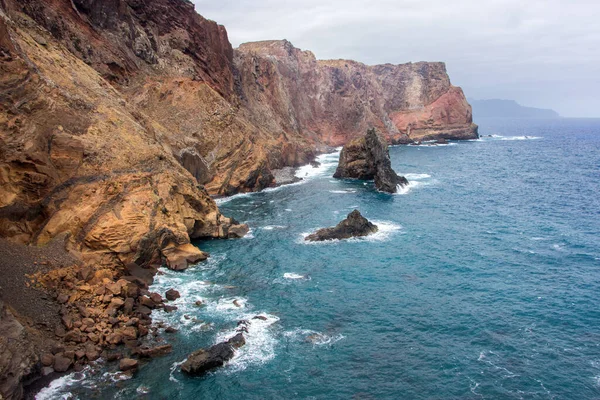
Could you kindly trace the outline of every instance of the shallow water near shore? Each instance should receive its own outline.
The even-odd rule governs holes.
[[[180,329],[177,333],[164,335],[173,346],[173,353],[142,366],[131,380],[104,368],[62,378],[40,394],[39,398],[265,399],[398,398],[422,399],[473,398],[591,399],[600,397],[600,184],[600,120],[481,120],[480,134],[495,136],[441,146],[400,146],[389,148],[394,169],[412,183],[395,196],[376,192],[372,183],[331,179],[337,163],[337,154],[322,155],[320,168],[304,167],[297,172],[305,181],[265,192],[218,200],[223,213],[250,224],[251,235],[239,240],[197,242],[198,247],[211,253],[210,259],[181,273],[165,270],[158,276],[152,289],[161,293],[172,287],[182,292],[175,313],[153,312],[154,320]],[[250,320],[247,342],[228,365],[199,379],[180,374],[178,366],[190,352],[234,336],[237,320]],[[306,244],[304,236],[319,228],[335,225],[355,208],[381,228],[377,234],[367,238]]]

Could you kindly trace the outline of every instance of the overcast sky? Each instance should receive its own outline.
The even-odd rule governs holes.
[[[453,84],[462,87],[468,97],[479,99],[499,98],[516,100],[523,105],[554,109],[564,116],[585,117],[600,116],[600,0],[296,0],[194,0],[197,12],[226,26],[230,40],[235,47],[244,42],[273,39],[288,39],[297,47],[310,50],[320,59],[340,58],[351,59],[369,64],[427,61],[445,61]]]

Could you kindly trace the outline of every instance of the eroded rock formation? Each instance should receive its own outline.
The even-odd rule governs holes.
[[[304,239],[307,241],[316,241],[337,240],[346,239],[354,237],[359,237],[366,236],[378,232],[378,227],[370,222],[360,214],[359,210],[354,210],[342,221],[334,227],[320,229],[314,233],[309,235]]]
[[[338,166],[334,175],[335,178],[350,178],[364,180],[374,180],[376,188],[381,191],[392,193],[396,192],[398,186],[404,186],[408,184],[406,177],[398,176],[392,168],[389,153],[388,146],[383,137],[374,129],[369,129],[364,137],[358,138],[353,140],[344,146],[341,152]]]
[[[0,236],[18,244],[43,245],[58,237],[66,238],[65,247],[79,262],[62,266],[37,279],[59,302],[62,325],[56,329],[56,340],[67,344],[46,355],[44,367],[62,370],[96,358],[106,346],[133,342],[147,334],[152,308],[166,308],[146,289],[157,266],[165,262],[177,269],[206,256],[189,244],[195,238],[228,238],[244,236],[248,228],[221,214],[210,194],[223,195],[259,190],[274,184],[274,170],[307,163],[320,151],[349,142],[373,125],[390,141],[401,143],[437,138],[461,139],[475,137],[470,107],[460,89],[451,85],[442,63],[367,66],[353,61],[317,61],[312,53],[294,48],[287,40],[245,44],[234,50],[229,42],[225,28],[198,15],[188,0],[0,0]]]

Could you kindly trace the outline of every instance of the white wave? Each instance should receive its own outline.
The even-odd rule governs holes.
[[[329,190],[329,193],[340,194],[347,194],[356,193],[356,190],[352,189],[348,189],[344,190]]]
[[[176,379],[174,375],[175,373],[178,369],[185,361],[186,360],[181,360],[183,361],[175,362],[173,363],[170,368],[169,380],[173,382],[177,383],[181,382],[177,379]]]
[[[410,144],[408,145],[412,147],[425,148],[436,148],[450,146],[456,146],[459,144],[455,142],[443,143],[435,143],[435,141],[425,141],[420,144]]]
[[[282,229],[286,229],[287,227],[288,226],[274,225],[270,225],[262,227],[263,230],[269,230]]]
[[[294,273],[284,273],[283,278],[288,279],[303,279],[307,278],[306,276]]]
[[[429,178],[431,178],[431,175],[424,173],[408,173],[404,174],[399,174],[402,175],[408,180],[421,180]]]
[[[311,343],[315,346],[320,346],[331,345],[345,338],[342,334],[328,335],[323,333],[308,329],[297,328],[291,331],[284,332],[284,337],[296,341],[301,341]]]
[[[370,241],[385,241],[390,238],[393,234],[401,230],[403,226],[387,221],[370,220],[378,227],[378,231],[374,234],[365,237],[360,239]]]
[[[40,391],[38,393],[35,397],[36,400],[72,400],[77,398],[70,392],[69,388],[83,381],[86,377],[86,375],[81,373],[74,372],[54,380],[47,386]]]
[[[247,197],[251,196],[256,193],[255,192],[252,192],[248,193],[240,193],[230,196],[214,199],[216,204],[219,206],[232,200],[239,198]]]
[[[244,240],[254,239],[255,237],[253,233],[253,229],[251,228],[250,227],[248,233],[244,236],[241,238]]]
[[[563,243],[559,243],[561,244],[554,244],[553,243],[552,248],[558,251],[562,251],[565,249],[563,248],[565,244]]]
[[[264,313],[258,314],[248,314],[242,315],[240,319],[248,321],[247,327],[247,332],[243,333],[246,343],[245,345],[236,350],[234,357],[227,363],[227,367],[222,371],[226,373],[231,373],[243,370],[252,365],[260,365],[265,363],[274,358],[277,341],[270,327],[280,319],[278,317]],[[238,334],[238,329],[227,332],[222,332],[216,336],[215,343],[223,342]],[[262,317],[254,319],[255,316]]]
[[[500,140],[508,141],[521,140],[535,140],[542,139],[542,137],[530,136],[508,136],[506,137],[501,137]]]
[[[309,179],[322,176],[327,174],[332,169],[338,165],[340,150],[341,152],[341,147],[336,149],[336,152],[333,153],[323,154],[316,157],[315,161],[321,164],[317,167],[314,167],[310,164],[305,165],[300,167],[296,170],[295,176],[299,178]]]
[[[242,297],[229,297],[225,298],[221,298],[215,302],[208,303],[205,309],[205,312],[210,312],[218,314],[237,312],[241,309],[246,308],[247,304],[247,299]]]
[[[423,186],[423,182],[412,180],[411,182],[410,179],[408,185],[398,185],[397,188],[397,192],[394,194],[401,195],[405,195],[409,193],[413,189],[419,186]]]
[[[296,182],[283,184],[283,185],[273,187],[269,187],[262,190],[262,192],[273,192],[281,190],[283,188],[293,186],[297,186],[302,185],[306,183],[306,180],[303,179],[303,180]]]
[[[479,140],[491,140],[512,141],[532,140],[536,140],[543,139],[543,137],[533,136],[524,135],[520,136],[506,136],[495,134],[491,134],[493,135],[485,136],[481,136]]]
[[[136,394],[141,395],[146,395],[150,393],[150,389],[149,387],[144,385],[140,385],[136,390]]]

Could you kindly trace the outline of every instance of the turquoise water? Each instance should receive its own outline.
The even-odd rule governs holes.
[[[549,121],[480,120],[481,134],[497,136],[442,146],[392,147],[390,152],[394,169],[408,178],[412,186],[402,194],[390,195],[375,192],[372,183],[333,180],[337,155],[321,156],[321,168],[304,167],[298,174],[309,176],[306,181],[274,190],[231,198],[219,204],[224,214],[248,223],[253,230],[247,239],[196,243],[213,256],[207,261],[182,273],[167,271],[157,279],[154,289],[161,292],[174,286],[183,293],[175,313],[154,312],[154,318],[181,329],[169,338],[175,352],[143,366],[134,378],[125,380],[107,370],[70,376],[46,391],[45,398],[70,393],[73,398],[232,399],[347,399],[479,399],[589,399],[600,397],[600,120],[561,120]],[[199,379],[183,376],[176,367],[189,352],[232,336],[238,320],[251,318],[262,314],[267,320],[252,320],[246,344],[228,366]],[[306,245],[302,236],[318,228],[334,225],[355,208],[381,228],[381,233],[366,239]],[[203,308],[194,305],[196,299],[207,303]]]

